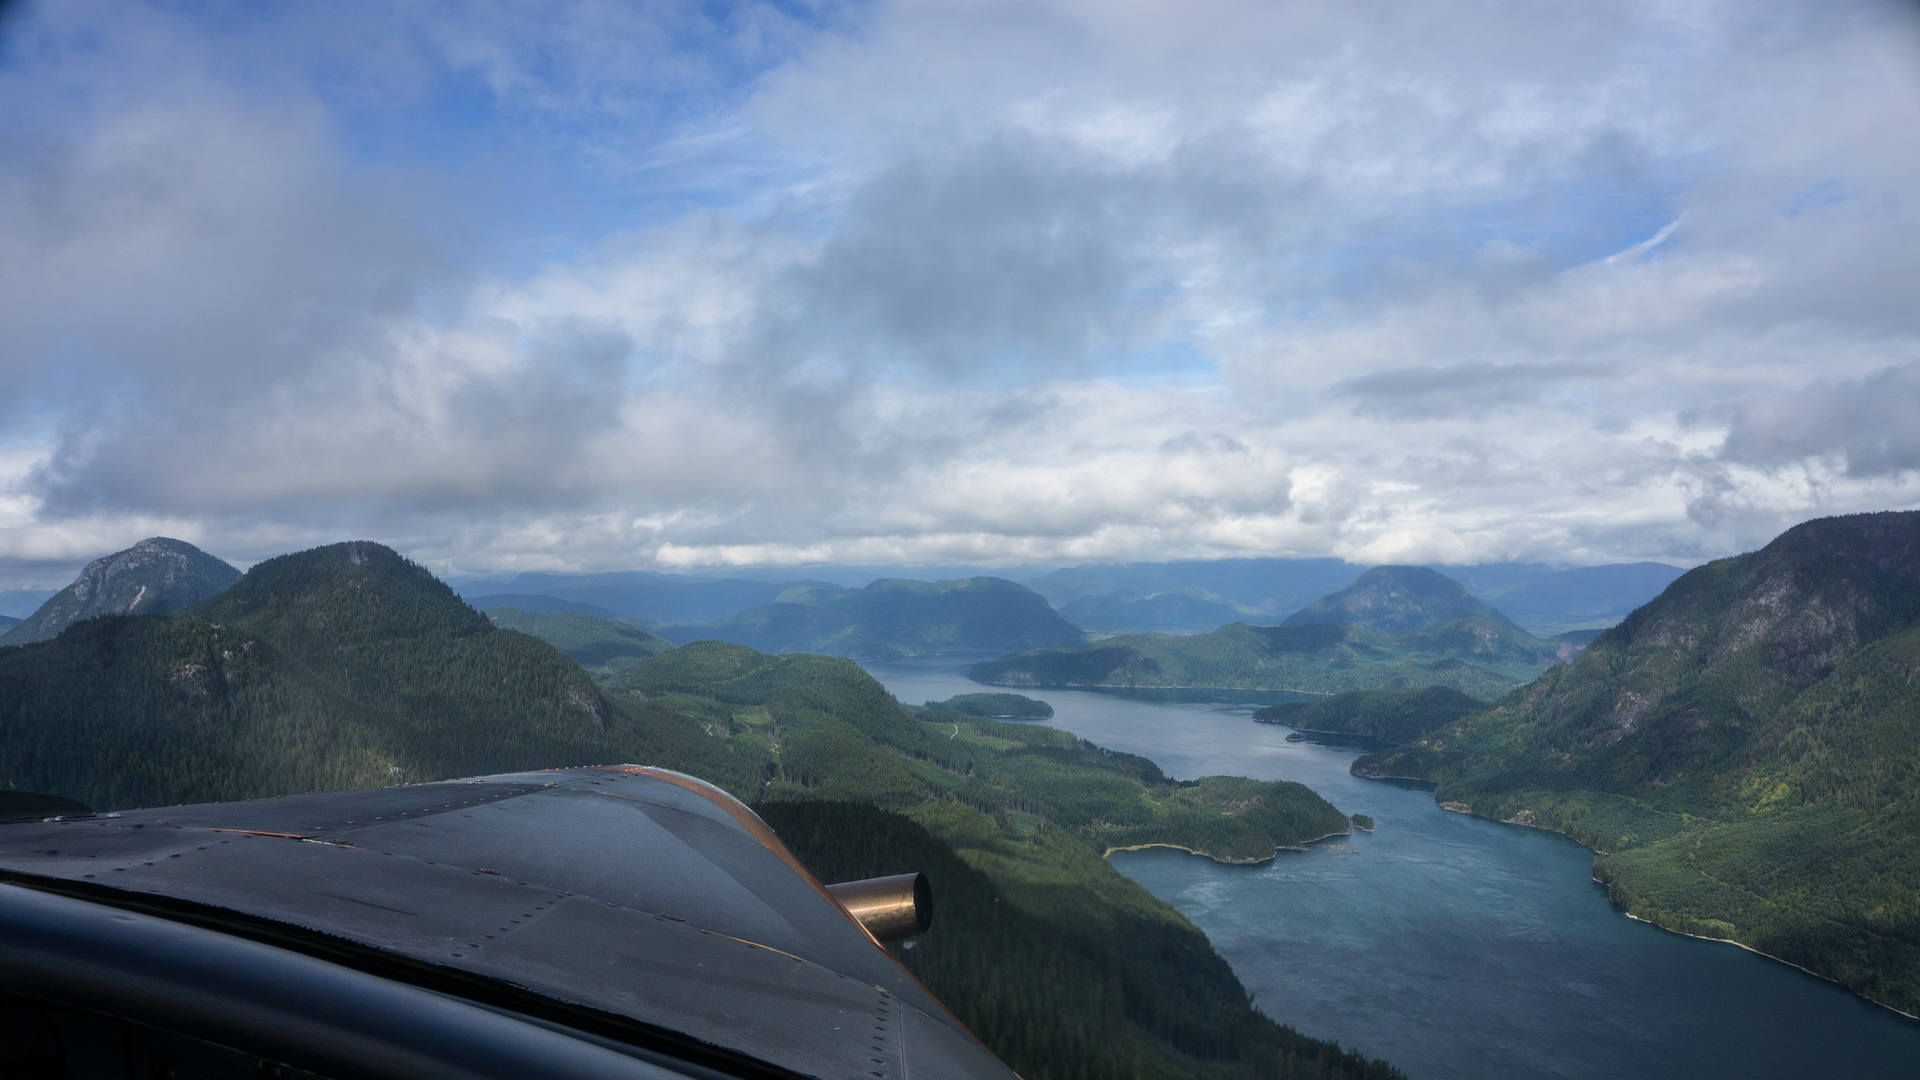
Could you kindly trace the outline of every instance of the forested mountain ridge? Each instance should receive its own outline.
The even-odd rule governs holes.
[[[1297,626],[1259,627],[1236,623],[1199,635],[1124,634],[1086,645],[1025,651],[976,664],[968,674],[978,682],[1012,686],[1214,687],[1336,693],[1388,686],[1443,685],[1485,700],[1497,698],[1561,659],[1559,647],[1492,620],[1471,615],[1403,634],[1376,633],[1350,623],[1312,623]]]
[[[1009,651],[1080,642],[1085,635],[1058,615],[1044,598],[1024,586],[999,578],[979,577],[964,580],[929,582],[884,578],[858,590],[828,586],[796,586],[782,593],[776,602],[710,622],[659,626],[655,632],[678,644],[711,638],[743,645],[765,652],[810,652],[853,657],[895,657],[941,653]]]
[[[136,615],[176,610],[215,595],[240,579],[241,571],[183,541],[156,536],[87,564],[75,581],[43,603],[39,609],[0,636],[0,645],[20,645],[52,638],[74,622],[104,615]]]
[[[1481,814],[1557,829],[1601,851],[1594,871],[1629,912],[1673,929],[1737,941],[1795,963],[1910,1013],[1920,1013],[1920,644],[1920,512],[1820,519],[1791,529],[1760,551],[1697,567],[1593,643],[1582,656],[1497,703],[1417,742],[1357,761],[1356,773],[1433,779],[1443,802]]]
[[[1472,596],[1462,585],[1438,571],[1416,566],[1380,566],[1367,571],[1345,587],[1320,598],[1287,618],[1282,625],[1299,626],[1320,623],[1351,623],[1378,633],[1400,633],[1421,630],[1464,617],[1482,617],[1520,633],[1519,627],[1499,611]]]
[[[719,782],[751,791],[759,763],[737,769],[684,716],[611,705],[582,669],[543,640],[494,627],[425,570],[376,543],[335,544],[262,562],[226,592],[172,615],[116,616],[81,621],[50,641],[0,651],[0,783],[73,798],[102,809],[245,798],[656,756],[686,757]]]

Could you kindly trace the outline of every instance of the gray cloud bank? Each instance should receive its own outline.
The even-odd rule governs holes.
[[[1748,547],[1806,516],[1919,502],[1919,281],[1920,33],[1910,7],[1887,4],[1428,5],[1059,3],[1004,7],[936,2],[826,10],[806,24],[769,9],[567,4],[495,11],[308,9],[223,27],[167,7],[48,5],[15,17],[0,74],[0,381],[0,570],[81,559],[161,531],[243,561],[347,534],[381,537],[453,570],[820,562],[1025,562],[1275,553],[1397,560],[1704,558]],[[368,149],[375,133],[430,131],[466,123],[503,152]],[[435,113],[447,84],[486,103]],[[374,20],[380,49],[356,49],[353,20]],[[533,162],[560,146],[552,194]]]

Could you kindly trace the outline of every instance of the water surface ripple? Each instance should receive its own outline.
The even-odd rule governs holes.
[[[1392,1061],[1417,1080],[1603,1077],[1693,1078],[1920,1077],[1920,1024],[1862,1000],[1836,986],[1733,946],[1690,939],[1628,919],[1590,878],[1591,852],[1556,834],[1443,811],[1428,792],[1352,777],[1347,770],[1358,749],[1287,740],[1288,728],[1251,722],[1252,705],[1151,699],[1084,691],[1034,691],[1055,706],[1054,724],[1107,747],[1148,756],[1179,779],[1220,773],[1305,782],[1345,812],[1374,816],[1378,832],[1337,839],[1256,867],[1230,867],[1172,850],[1117,853],[1112,863],[1200,925],[1270,1017]],[[986,689],[963,677],[970,658],[941,657],[864,663],[899,699],[913,704]]]

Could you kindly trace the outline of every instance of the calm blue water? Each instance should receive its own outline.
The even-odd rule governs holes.
[[[1558,1077],[1703,1078],[1920,1077],[1920,1025],[1804,973],[1729,945],[1686,938],[1628,919],[1590,878],[1591,852],[1558,835],[1443,811],[1428,792],[1352,777],[1347,770],[1358,749],[1287,740],[1288,728],[1251,722],[1252,705],[1150,700],[1082,691],[1036,691],[1056,708],[1052,723],[1107,747],[1149,756],[1179,779],[1222,773],[1305,782],[1345,812],[1374,816],[1379,828],[1254,867],[1230,867],[1175,851],[1117,853],[1112,863],[1201,926],[1269,1015],[1317,1037],[1332,1038],[1393,1062],[1417,1080]],[[946,657],[864,664],[902,701],[913,703],[986,689],[963,678],[967,660]]]

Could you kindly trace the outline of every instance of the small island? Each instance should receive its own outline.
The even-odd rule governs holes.
[[[1368,815],[1356,813],[1349,816],[1354,828],[1364,832],[1372,833],[1375,829],[1375,821]]]
[[[928,714],[944,712],[979,718],[1047,719],[1055,715],[1052,706],[1047,702],[1012,693],[983,692],[957,695],[943,701],[927,701],[923,709]]]

